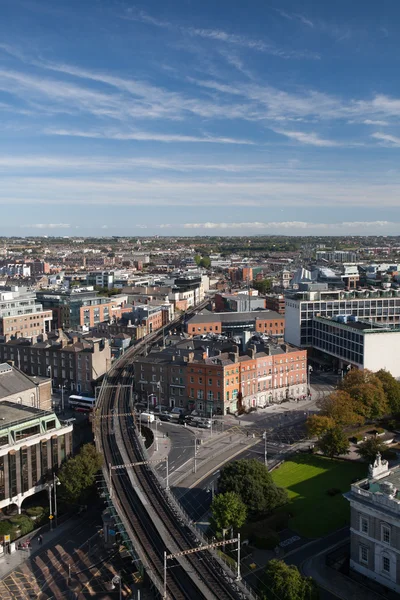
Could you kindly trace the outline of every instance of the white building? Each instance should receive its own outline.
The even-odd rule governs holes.
[[[342,315],[352,315],[361,320],[365,319],[386,324],[400,324],[400,290],[361,290],[357,291],[325,290],[323,291],[312,291],[288,293],[285,299],[285,341],[295,346],[302,347],[312,347],[313,317],[336,317]]]
[[[392,328],[376,323],[364,321],[358,321],[356,317],[339,317],[331,319],[322,317],[314,317],[312,325],[312,347],[338,359],[338,367],[343,369],[349,365],[362,369],[368,369],[375,372],[381,369],[387,369],[395,378],[400,378],[400,362],[398,358],[400,346],[400,328]]]
[[[381,584],[385,587],[400,593],[400,467],[396,466],[389,470],[388,462],[382,459],[378,453],[374,465],[370,465],[368,478],[353,484],[350,492],[345,495],[350,502],[351,512],[351,544],[350,567],[359,573]]]

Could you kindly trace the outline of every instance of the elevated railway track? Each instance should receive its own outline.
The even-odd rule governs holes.
[[[113,466],[129,464],[146,460],[146,455],[135,424],[132,409],[132,395],[130,387],[132,380],[132,361],[147,347],[158,342],[165,333],[180,326],[182,319],[178,319],[167,326],[164,331],[158,331],[148,336],[138,344],[127,351],[110,369],[99,392],[95,418],[96,442],[98,449],[104,456],[103,474],[110,494],[110,500],[120,521],[159,596],[173,600],[225,600],[254,599],[255,595],[240,582],[213,551],[206,550],[168,561],[166,586],[164,590],[165,565],[163,553],[173,554],[207,543],[184,517],[173,497],[164,489],[151,466],[147,464],[134,467],[124,467],[112,470]],[[201,305],[191,312],[201,309]]]

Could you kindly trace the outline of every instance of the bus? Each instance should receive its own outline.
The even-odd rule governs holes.
[[[92,412],[95,406],[96,398],[74,395],[69,396],[69,407],[73,409],[78,412]]]

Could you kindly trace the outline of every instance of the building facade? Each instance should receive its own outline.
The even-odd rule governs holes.
[[[313,323],[313,317],[337,317],[341,315],[352,315],[361,320],[369,320],[387,324],[400,324],[400,291],[394,290],[372,291],[368,290],[343,292],[345,291],[325,290],[327,291],[312,291],[291,293],[286,295],[285,304],[285,339],[288,343],[300,347],[312,347]]]
[[[234,313],[230,312],[226,313],[213,313],[207,310],[203,310],[189,320],[186,325],[186,330],[189,335],[203,335],[209,333],[225,334],[230,336],[239,335],[245,331],[263,333],[272,337],[284,337],[285,318],[281,315],[273,311],[263,310],[258,311]]]
[[[331,319],[320,317],[313,317],[312,347],[335,358],[337,363],[336,367],[343,370],[350,365],[362,369],[368,369],[374,372],[384,368],[396,378],[400,378],[400,366],[398,358],[398,350],[400,346],[400,327],[392,328],[376,323],[364,321],[358,321],[357,317],[351,316],[341,316]]]
[[[16,505],[19,513],[25,499],[47,488],[47,483],[51,475],[72,452],[72,425],[62,425],[58,419],[55,413],[4,401],[0,405],[2,418],[0,424],[0,510],[10,505]]]
[[[21,337],[35,338],[49,331],[51,327],[52,317],[52,312],[49,310],[44,310],[42,305],[36,300],[36,292],[32,292],[22,288],[13,288],[9,290],[0,291],[0,338],[6,341]]]
[[[63,388],[69,391],[92,395],[95,382],[111,367],[111,351],[109,341],[99,338],[86,338],[80,342],[76,337],[71,340],[64,335],[60,335],[58,339],[51,342],[47,340],[33,344],[26,340],[18,340],[9,342],[5,344],[0,344],[0,362],[13,361],[21,371],[31,376],[47,377],[51,379],[54,388]]]
[[[390,469],[387,461],[378,454],[374,463],[370,466],[368,478],[353,484],[350,492],[345,495],[350,502],[351,518],[351,526],[350,530],[351,546],[350,567],[359,573],[395,591],[400,594],[400,466]]]
[[[257,347],[251,345],[246,354],[240,354],[237,345],[230,345],[230,351],[217,349],[201,340],[201,345],[194,340],[185,340],[173,346],[168,346],[164,350],[138,357],[134,360],[135,390],[137,400],[165,406],[178,406],[190,410],[196,410],[204,416],[211,413],[223,414],[236,412],[240,407],[249,408],[280,402],[287,398],[298,398],[307,396],[307,351],[293,348],[286,344],[263,344]]]

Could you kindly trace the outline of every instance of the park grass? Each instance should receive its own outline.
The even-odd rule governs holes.
[[[327,490],[337,487],[342,493],[349,492],[352,480],[364,478],[368,472],[365,464],[352,461],[334,460],[309,454],[299,454],[284,463],[271,473],[274,482],[287,490],[290,502],[285,508],[292,515],[289,521],[288,526],[301,536],[312,538],[320,537],[349,524],[350,510],[348,501],[340,494],[333,496],[328,495]]]

